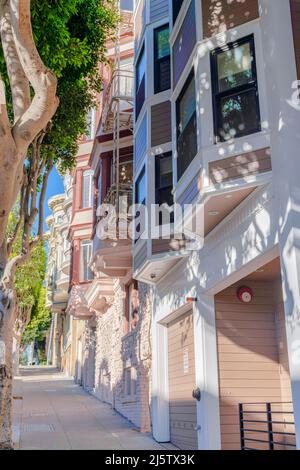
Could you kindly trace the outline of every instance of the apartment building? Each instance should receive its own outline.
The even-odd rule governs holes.
[[[109,65],[103,66],[104,88],[101,98],[101,116],[89,164],[94,174],[95,193],[92,261],[91,266],[94,274],[94,278],[86,293],[87,305],[96,318],[96,326],[92,335],[97,350],[89,354],[95,361],[95,375],[94,394],[101,400],[108,403],[143,432],[151,431],[149,406],[150,388],[151,344],[151,303],[150,290],[147,286],[132,280],[132,241],[127,235],[128,213],[129,207],[132,203],[133,163],[133,88],[134,82],[133,63],[134,59],[133,36],[133,12],[122,10],[120,29],[117,34],[117,40],[108,44],[107,56]],[[115,231],[108,230],[104,237],[99,232],[100,226],[106,223],[106,211],[110,205],[115,212],[110,221],[115,224]],[[121,206],[124,202],[126,206],[123,216]]]
[[[100,64],[103,81],[103,91],[98,98],[97,109],[89,115],[90,131],[80,142],[75,167],[67,180],[71,193],[66,189],[65,195],[59,196],[48,202],[54,213],[62,216],[67,201],[71,200],[70,209],[67,219],[57,218],[54,232],[50,236],[49,276],[53,270],[61,273],[60,252],[69,254],[69,276],[63,294],[63,301],[56,312],[53,301],[48,304],[54,313],[49,342],[52,362],[68,374],[74,376],[76,382],[121,413],[143,432],[151,431],[150,406],[151,366],[151,289],[145,284],[137,282],[132,278],[132,241],[127,236],[127,227],[120,240],[123,222],[127,225],[130,221],[128,211],[133,199],[133,99],[134,26],[132,12],[121,8],[121,25],[115,39],[107,43],[107,64]],[[109,233],[102,239],[98,229],[104,218],[100,208],[110,204],[116,211],[116,233]],[[125,218],[120,217],[122,197],[126,204]],[[58,298],[58,286],[53,284],[54,295]],[[62,248],[64,244],[66,240],[66,252]]]
[[[136,238],[133,244],[133,278],[150,286],[152,293],[152,379],[151,400],[153,435],[160,442],[171,442],[181,449],[291,449],[300,448],[300,323],[299,189],[300,103],[299,97],[300,49],[300,0],[136,0],[135,7],[134,199],[136,204],[145,205],[148,210],[147,218],[136,223]],[[152,221],[151,205],[164,203],[177,207],[170,219],[172,226],[171,236],[166,235],[165,226],[159,214],[154,234],[142,236]]]
[[[48,206],[52,213],[46,220],[49,229],[45,237],[47,241],[48,247],[47,291],[46,306],[52,313],[52,320],[49,339],[48,337],[48,363],[61,368],[67,373],[71,373],[71,369],[69,357],[71,346],[71,319],[66,313],[68,298],[71,259],[70,244],[67,237],[72,208],[72,183],[70,175],[64,176],[64,194],[57,195],[49,199]]]

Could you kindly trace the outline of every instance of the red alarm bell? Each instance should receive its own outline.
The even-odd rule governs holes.
[[[253,298],[253,293],[251,289],[245,286],[243,286],[239,288],[237,292],[237,295],[240,301],[247,304],[251,302]]]

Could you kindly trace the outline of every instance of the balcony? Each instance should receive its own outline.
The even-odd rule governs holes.
[[[86,298],[86,293],[89,287],[85,285],[77,285],[72,287],[70,294],[66,313],[72,315],[75,319],[82,320],[87,320],[91,319],[95,314],[89,309]]]
[[[88,308],[97,315],[106,313],[106,312],[110,307],[113,303],[114,297],[114,280],[111,278],[102,274],[95,278],[89,287],[87,291],[85,296],[87,301]]]
[[[107,91],[104,103],[104,107],[102,117],[102,132],[105,133],[113,132],[116,123],[115,116],[116,111],[118,111],[118,119],[120,130],[125,129],[132,129],[133,92],[134,88],[134,76],[133,71],[119,69],[114,71],[112,78]]]
[[[63,257],[61,268],[62,273],[68,276],[70,275],[71,261],[71,249],[70,247],[64,252]]]
[[[57,295],[68,295],[68,291],[70,282],[70,278],[69,275],[64,274],[61,270],[56,281],[56,286],[58,291],[59,291]]]
[[[105,239],[98,239],[94,241],[94,256],[91,264],[94,272],[113,278],[117,278],[121,279],[126,277],[132,266],[131,240],[127,239],[114,239],[109,238]]]
[[[127,204],[129,208],[132,204],[133,197],[132,196],[132,184],[128,183],[120,183],[118,186],[119,190],[115,184],[110,187],[103,201],[104,204],[110,204],[116,207],[117,202],[120,197],[125,198],[126,198]]]
[[[132,219],[128,214],[128,209],[132,203],[132,186],[128,179],[128,183],[121,183],[117,186],[113,184],[109,189],[103,201],[103,205],[108,204],[114,207],[116,211],[105,217],[99,217],[93,248],[94,255],[91,264],[92,269],[97,279],[101,273],[101,280],[107,276],[114,278],[125,278],[132,267],[132,245],[131,240],[128,235],[129,225]],[[101,225],[102,231],[97,230]]]

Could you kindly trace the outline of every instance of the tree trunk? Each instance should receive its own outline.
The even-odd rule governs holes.
[[[31,318],[32,306],[22,307],[24,308],[19,308],[17,304],[19,299],[17,299],[16,306],[16,312],[14,316],[15,318],[13,342],[13,355],[12,359],[13,363],[13,377],[19,375],[19,369],[20,353],[22,337],[29,323]]]
[[[19,369],[20,351],[21,337],[18,335],[14,334],[13,339],[12,361],[12,365],[13,377],[15,377],[19,375]]]
[[[13,444],[12,439],[12,381],[13,377],[12,372],[12,344],[14,320],[15,304],[16,295],[14,289],[5,287],[0,280],[0,449],[12,449]]]

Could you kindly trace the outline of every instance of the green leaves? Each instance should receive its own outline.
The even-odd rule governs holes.
[[[114,1],[84,0],[74,0],[70,1],[58,0],[54,2],[49,2],[45,0],[41,2],[36,0],[33,4],[33,10],[35,11],[34,26],[38,47],[44,61],[54,70],[58,77],[58,89],[57,93],[60,100],[60,105],[54,118],[52,127],[43,143],[40,155],[44,158],[52,158],[62,173],[74,166],[75,158],[78,148],[78,140],[86,132],[88,111],[95,105],[96,94],[101,90],[102,81],[99,72],[99,62],[105,62],[106,42],[116,27],[117,17]],[[41,27],[44,23],[48,27]]]
[[[51,315],[49,311],[45,308],[46,296],[46,291],[45,287],[42,287],[39,292],[39,295],[33,307],[30,323],[27,326],[22,338],[22,344],[29,344],[34,341],[41,341],[44,339],[45,335],[49,328],[51,323]]]
[[[60,100],[60,106],[53,120],[52,127],[43,143],[41,156],[48,159],[53,158],[62,171],[73,167],[75,156],[77,152],[77,141],[85,133],[87,125],[86,118],[88,111],[94,106],[96,93],[101,90],[101,77],[99,71],[99,62],[105,62],[106,42],[115,31],[118,18],[114,0],[31,0],[31,13],[33,32],[37,48],[46,66],[53,70],[58,78],[58,96]],[[2,50],[0,45],[0,74],[4,77],[7,89],[7,98],[10,117],[13,119],[10,92]]]

